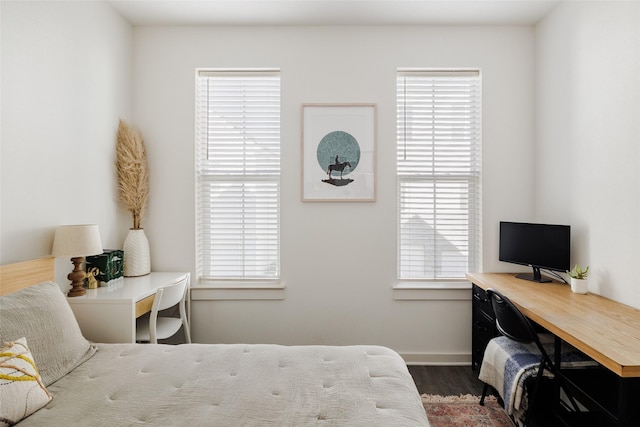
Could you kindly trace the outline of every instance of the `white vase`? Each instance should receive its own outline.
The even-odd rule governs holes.
[[[124,276],[129,277],[142,276],[150,273],[151,269],[150,264],[150,253],[148,240],[144,232],[144,229],[130,229],[123,245],[124,257]]]
[[[588,280],[586,279],[581,279],[571,278],[571,290],[575,293],[582,294],[586,294],[588,291]]]

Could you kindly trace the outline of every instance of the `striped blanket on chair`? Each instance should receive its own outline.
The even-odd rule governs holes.
[[[483,360],[479,375],[479,379],[493,387],[503,399],[505,411],[521,426],[527,406],[526,395],[524,391],[524,382],[530,377],[535,377],[541,356],[539,351],[534,343],[526,344],[520,343],[502,336],[490,341],[485,351]],[[561,360],[563,367],[573,367],[594,366],[595,362],[571,346],[563,342]],[[552,334],[540,334],[540,341],[552,360],[554,356],[554,339]],[[545,369],[544,375],[550,377],[554,376]]]

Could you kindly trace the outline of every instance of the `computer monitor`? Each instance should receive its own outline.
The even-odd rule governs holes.
[[[542,276],[540,270],[560,271],[565,272],[570,268],[570,226],[565,225],[542,224],[500,221],[499,256],[499,261],[531,266],[534,272],[530,273],[517,274],[518,278],[540,282],[547,282],[551,280]]]

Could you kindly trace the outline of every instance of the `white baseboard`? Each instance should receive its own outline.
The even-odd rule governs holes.
[[[439,354],[417,353],[400,353],[400,355],[408,365],[430,365],[435,366],[439,365],[444,366],[471,366],[471,353],[455,354]]]

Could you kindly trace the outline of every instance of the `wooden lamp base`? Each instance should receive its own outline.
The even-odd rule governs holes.
[[[86,277],[86,272],[80,268],[85,259],[84,257],[74,257],[70,259],[74,266],[74,270],[66,277],[71,281],[72,289],[67,293],[68,297],[75,297],[85,295],[86,291],[84,287],[84,280]]]

